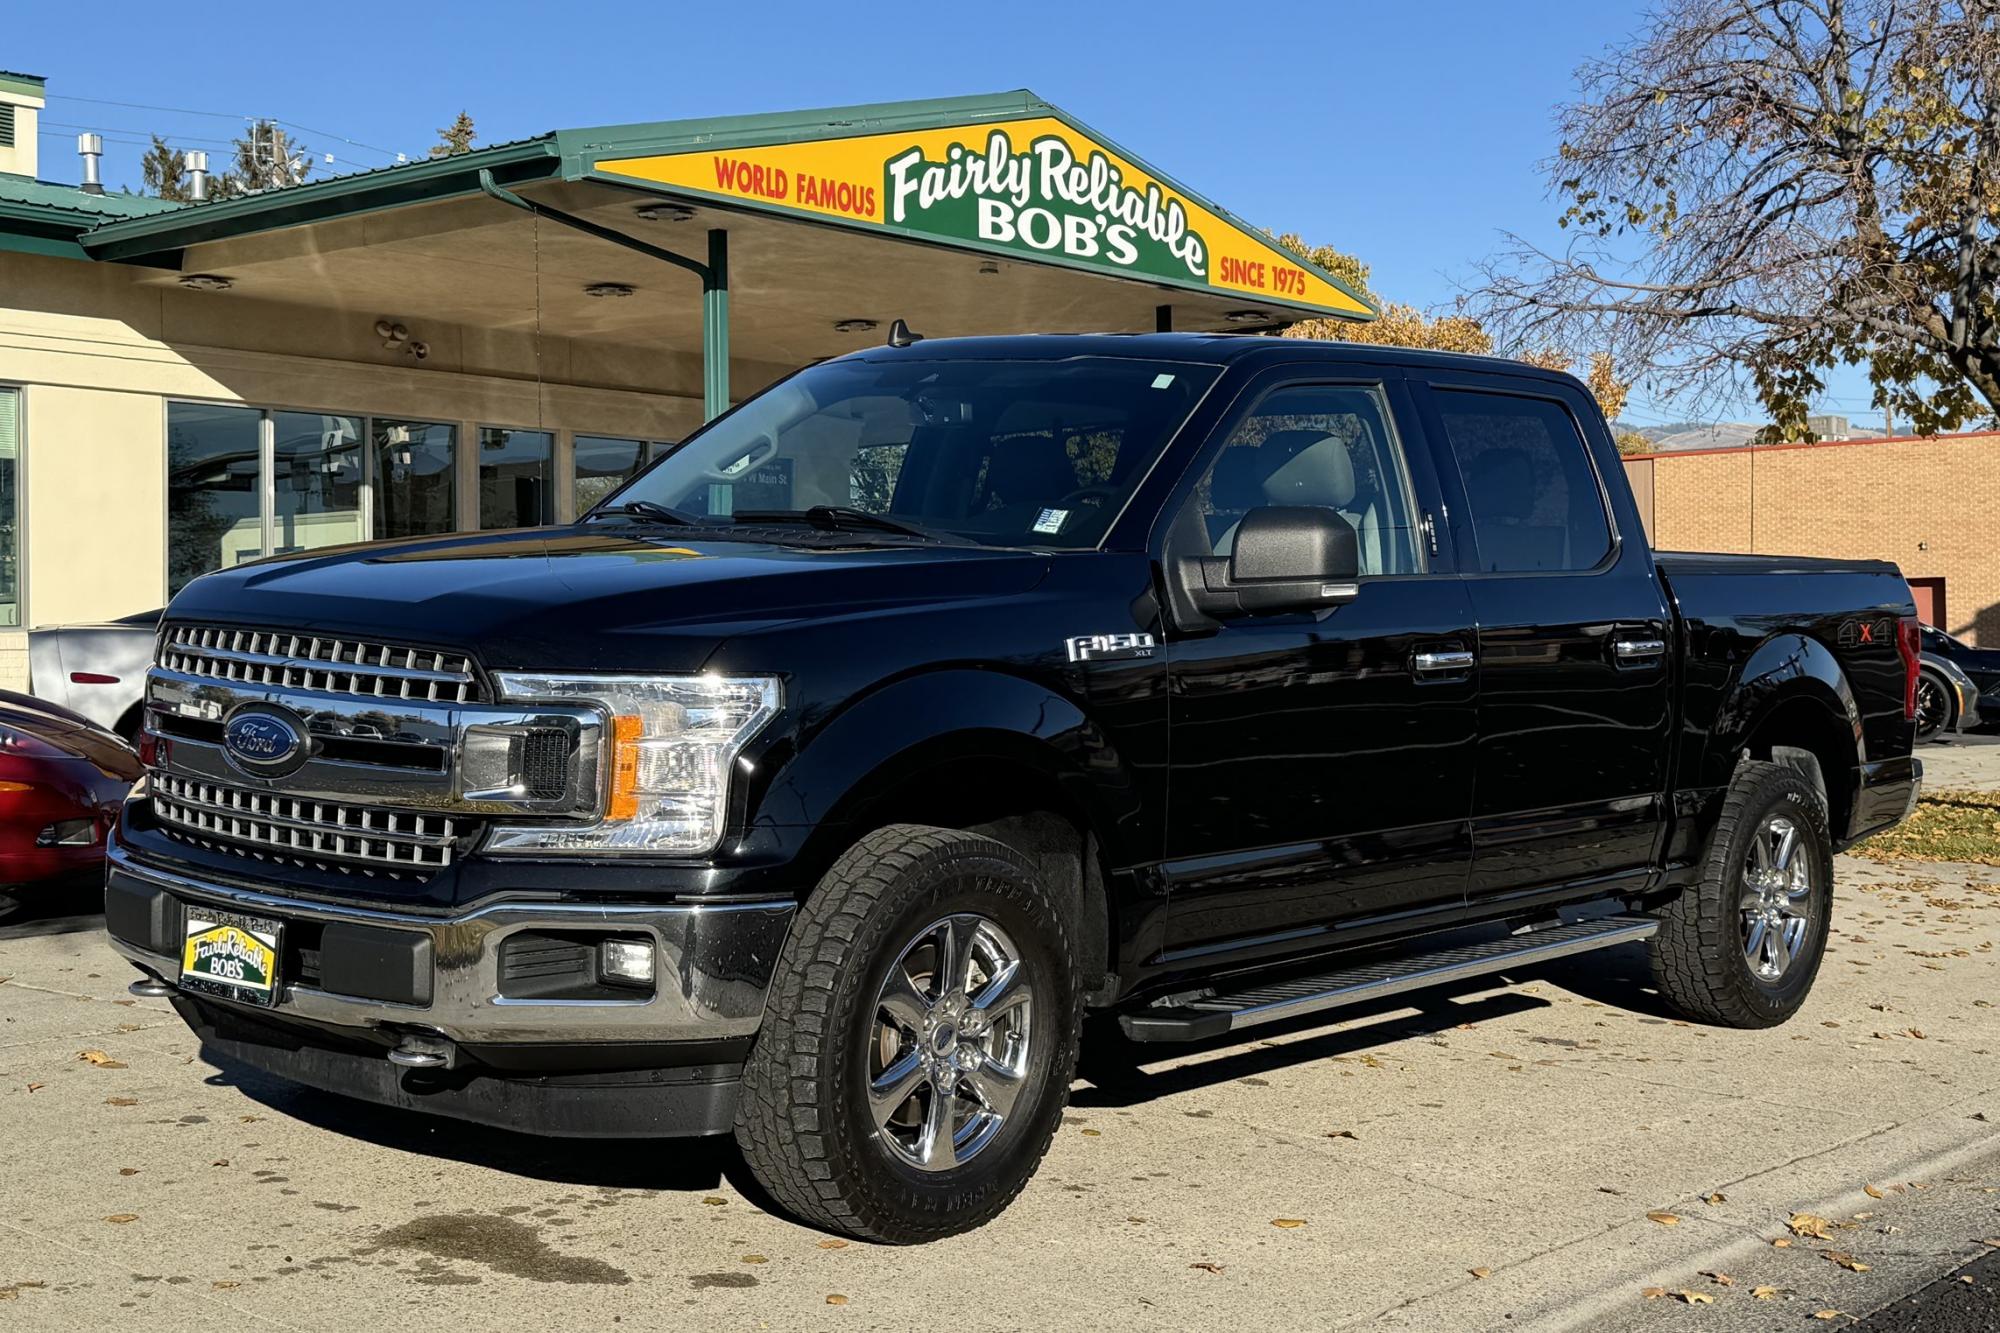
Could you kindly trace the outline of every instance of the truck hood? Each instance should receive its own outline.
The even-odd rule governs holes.
[[[167,619],[339,635],[467,650],[494,669],[697,671],[723,638],[836,611],[845,616],[928,601],[1014,595],[1031,589],[1047,571],[1048,557],[1028,551],[886,543],[845,544],[847,537],[802,533],[799,545],[710,538],[653,528],[637,531],[594,524],[332,548],[247,564],[199,578],[173,600]]]

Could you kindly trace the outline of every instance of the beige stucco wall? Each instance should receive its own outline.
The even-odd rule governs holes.
[[[165,402],[176,397],[455,423],[459,430],[458,497],[462,522],[476,514],[478,426],[544,428],[556,434],[556,476],[566,477],[573,433],[678,440],[701,422],[700,367],[630,346],[586,342],[516,330],[472,330],[424,321],[420,312],[398,312],[432,348],[424,362],[382,347],[371,319],[158,286],[158,274],[120,266],[0,252],[0,383],[22,388],[26,624],[34,626],[108,618],[160,606],[166,597]],[[26,684],[25,634],[0,633],[0,689]],[[738,363],[731,371],[744,389],[767,381],[784,368]],[[559,516],[566,516],[567,487],[559,487]]]

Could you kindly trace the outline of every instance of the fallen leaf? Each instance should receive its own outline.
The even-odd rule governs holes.
[[[117,1224],[125,1224],[138,1220],[138,1214],[121,1213],[106,1216],[103,1220],[108,1223]]]
[[[707,1196],[702,1199],[702,1204],[710,1206],[722,1206],[726,1204],[726,1200],[720,1197],[712,1196]]]
[[[262,1120],[263,1116],[247,1114],[239,1116],[239,1123],[253,1123]]]
[[[1080,1129],[1080,1135],[1088,1137],[1097,1137],[1101,1136],[1101,1131],[1089,1128]]]
[[[120,1176],[130,1176],[138,1174],[141,1169],[129,1167],[124,1167],[119,1169]]]
[[[1482,1266],[1473,1268],[1467,1271],[1477,1280],[1483,1280],[1491,1276],[1492,1271],[1490,1267],[1486,1267]]]
[[[1962,1283],[1969,1284],[1974,1284],[1974,1278],[1970,1275],[1961,1274],[1957,1280]]]
[[[27,1085],[27,1092],[32,1093],[41,1089],[47,1085],[44,1083],[32,1082]]]
[[[1189,1264],[1189,1268],[1203,1271],[1218,1275],[1224,1272],[1224,1266],[1213,1262],[1205,1261],[1200,1261]]]
[[[1831,1238],[1828,1232],[1832,1224],[1827,1219],[1808,1213],[1792,1213],[1787,1226],[1795,1236],[1825,1240]]]
[[[1780,1237],[1772,1240],[1771,1245],[1775,1248],[1790,1248],[1793,1243],[1791,1239],[1786,1237]]]
[[[1708,1194],[1705,1199],[1705,1202],[1710,1205],[1719,1205],[1725,1203],[1727,1199],[1727,1195],[1719,1191]]]
[[[1814,1313],[1811,1317],[1816,1320],[1829,1321],[1842,1317],[1842,1312],[1836,1309],[1824,1309]]]
[[[85,1049],[78,1054],[77,1059],[97,1067],[109,1069],[122,1069],[128,1067],[123,1063],[115,1060],[101,1050],[91,1049]]]
[[[829,1238],[818,1242],[817,1247],[823,1250],[835,1250],[848,1247],[850,1242],[837,1238]]]
[[[1885,1197],[1884,1192],[1880,1189],[1872,1184],[1864,1185],[1864,1193],[1872,1198],[1881,1199]]]
[[[1713,1304],[1715,1298],[1709,1294],[1682,1289],[1674,1294],[1684,1303],[1691,1305],[1698,1304]]]
[[[1735,1279],[1730,1275],[1721,1272],[1703,1271],[1701,1275],[1709,1278],[1719,1286],[1730,1287],[1735,1285]]]
[[[1773,1300],[1779,1295],[1779,1289],[1769,1286],[1760,1286],[1752,1288],[1751,1294],[1754,1299],[1761,1300]]]
[[[767,1256],[759,1254],[748,1254],[741,1257],[740,1262],[747,1264],[763,1264],[768,1262]]]
[[[105,1105],[117,1107],[129,1107],[139,1105],[138,1099],[129,1097],[112,1097],[106,1099]]]
[[[1642,1289],[1642,1298],[1649,1301],[1659,1299],[1667,1295],[1666,1288],[1657,1286],[1653,1286]]]
[[[1830,1250],[1822,1252],[1822,1256],[1838,1266],[1853,1272],[1860,1273],[1869,1271],[1870,1266],[1845,1252]]]
[[[1273,1220],[1272,1225],[1282,1229],[1292,1229],[1303,1227],[1307,1223],[1302,1219],[1280,1218]]]
[[[230,1290],[239,1287],[241,1283],[235,1280],[218,1279],[212,1282],[212,1289],[217,1290]]]
[[[1325,1133],[1325,1137],[1332,1138],[1341,1138],[1358,1141],[1357,1137],[1352,1131],[1344,1129]]]
[[[1648,1219],[1664,1226],[1675,1226],[1679,1224],[1681,1219],[1676,1215],[1670,1212],[1660,1211],[1651,1211],[1646,1214]]]
[[[825,1303],[832,1306],[846,1306],[849,1302],[848,1296],[837,1294],[829,1294],[825,1299]]]
[[[226,1159],[217,1159],[210,1164],[213,1167],[225,1168],[230,1166],[230,1160]]]
[[[1926,1038],[1926,1034],[1919,1028],[1912,1027],[1907,1030],[1908,1035],[1916,1039],[1922,1040]]]

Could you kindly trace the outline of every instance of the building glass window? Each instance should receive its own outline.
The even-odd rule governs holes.
[[[446,533],[456,529],[455,484],[456,428],[446,424],[376,419],[372,431],[377,482],[374,504],[374,537],[385,539]]]
[[[666,442],[580,434],[574,437],[573,462],[573,485],[574,513],[582,515],[627,482],[646,466],[671,451],[674,446]]]
[[[363,421],[358,417],[304,412],[275,412],[271,415],[273,435],[273,488],[274,524],[272,554],[280,554],[366,540],[363,501],[365,469]]]
[[[173,402],[167,408],[168,466],[168,579],[170,596],[204,573],[260,557],[264,552],[260,485],[263,413],[256,409],[212,404]]]
[[[484,530],[532,526],[554,522],[553,435],[546,431],[487,427],[479,431],[479,465],[480,525]]]
[[[0,387],[0,626],[17,627],[22,624],[22,583],[20,563],[19,514],[19,485],[21,442],[21,394],[15,389]]]

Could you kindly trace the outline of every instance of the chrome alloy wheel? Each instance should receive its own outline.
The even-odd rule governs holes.
[[[1753,974],[1762,981],[1773,982],[1781,980],[1806,944],[1813,926],[1812,907],[1814,885],[1810,854],[1801,847],[1801,832],[1790,818],[1775,813],[1765,819],[1750,844],[1742,874],[1741,907],[1744,956]]]
[[[942,1172],[965,1164],[993,1142],[1023,1091],[1029,1064],[1034,998],[1017,948],[996,923],[976,913],[946,916],[920,930],[891,965],[876,1000],[868,1107],[880,1141],[894,1158],[919,1171]]]

